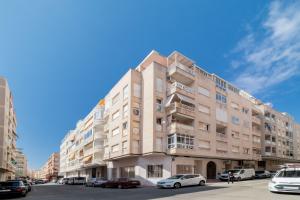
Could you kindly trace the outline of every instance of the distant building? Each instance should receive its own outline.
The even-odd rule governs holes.
[[[40,179],[46,179],[50,181],[50,180],[57,179],[59,170],[59,160],[60,158],[59,153],[52,153],[45,164],[43,165],[41,169],[36,171],[36,175],[35,176]]]
[[[28,172],[27,159],[23,152],[21,151],[23,150],[18,148],[16,151],[16,170],[15,177],[17,178],[22,177],[26,177],[28,176]]]
[[[159,180],[175,174],[190,173],[199,173],[210,179],[215,179],[219,173],[226,169],[239,168],[250,168],[272,170],[278,169],[279,165],[286,163],[299,162],[300,150],[300,139],[299,126],[290,115],[277,111],[246,92],[238,88],[215,74],[211,74],[201,68],[192,60],[176,51],[167,56],[163,56],[154,50],[134,69],[130,69],[112,88],[104,98],[84,119],[79,121],[75,129],[66,134],[60,146],[60,173],[66,177],[74,176],[99,177],[103,176],[108,178],[127,177],[139,179],[145,185],[153,185]]]
[[[3,77],[0,77],[0,182],[9,179],[14,179],[16,170],[16,142],[17,136],[16,129],[17,123],[15,111],[13,103],[13,96],[9,88],[8,83]]]

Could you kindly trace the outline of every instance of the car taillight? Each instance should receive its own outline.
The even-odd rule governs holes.
[[[17,187],[16,190],[16,191],[21,192],[22,190],[22,188],[21,187]]]

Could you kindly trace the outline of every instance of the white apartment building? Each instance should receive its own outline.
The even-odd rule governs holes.
[[[60,148],[60,168],[59,175],[66,177],[82,176],[87,178],[96,177],[106,177],[106,166],[103,160],[104,147],[103,145],[105,136],[103,130],[103,111],[104,113],[103,101],[100,101],[98,105],[82,120],[78,121],[75,129],[70,131],[63,139]]]
[[[0,181],[4,181],[8,179],[15,179],[16,163],[16,137],[17,139],[16,129],[17,123],[15,111],[13,103],[13,96],[9,88],[8,83],[4,77],[0,77]]]
[[[23,149],[17,148],[16,153],[16,168],[15,177],[18,178],[23,177],[27,177],[28,175],[28,170],[27,159],[22,150]]]
[[[122,177],[133,177],[140,180],[145,185],[151,185],[162,179],[178,173],[200,173],[209,179],[215,179],[218,173],[226,169],[247,167],[271,169],[281,162],[290,161],[298,162],[299,154],[292,150],[296,143],[290,141],[290,133],[294,131],[294,121],[288,115],[277,112],[246,92],[237,88],[225,80],[198,67],[195,62],[176,51],[166,57],[153,50],[135,69],[130,69],[107,94],[104,99],[103,115],[101,119],[101,130],[104,147],[104,155],[100,158],[102,165],[107,167],[107,178]],[[64,139],[61,146],[61,161],[65,168],[61,168],[62,172],[69,171],[65,176],[87,174],[84,164],[84,158],[77,155],[82,147],[76,148],[75,144],[81,133],[81,127],[85,127],[89,117],[88,115],[84,120],[77,124],[76,129],[68,134]],[[286,125],[280,129],[282,134],[285,130],[288,135],[280,135],[279,126],[275,141],[269,137],[265,127],[268,120],[268,114],[271,110]],[[290,148],[273,147],[283,140],[289,140]],[[73,168],[72,173],[69,168]]]

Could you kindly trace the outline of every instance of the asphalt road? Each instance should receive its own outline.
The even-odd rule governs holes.
[[[158,189],[153,187],[149,187],[129,189],[118,189],[96,188],[87,188],[83,186],[59,185],[47,185],[33,186],[33,190],[24,198],[17,198],[24,200],[98,200],[138,200],[163,199],[168,200],[172,199],[179,200],[200,200],[251,200],[255,199],[260,200],[300,200],[300,195],[278,194],[270,193],[267,189],[268,180],[255,180],[253,181],[245,181],[232,184],[223,183],[211,183],[206,186],[200,187],[200,186],[180,188],[181,189]]]

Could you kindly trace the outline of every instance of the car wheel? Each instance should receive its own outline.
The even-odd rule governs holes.
[[[123,189],[123,186],[122,185],[118,185],[119,190],[120,189]]]
[[[95,187],[95,184],[93,182],[92,187]]]
[[[177,189],[181,187],[181,184],[177,182],[177,183],[174,184],[174,188]]]
[[[199,184],[199,186],[204,186],[205,185],[205,181],[203,180],[201,180]]]
[[[22,197],[26,197],[27,193],[28,192],[23,192],[21,195]]]
[[[237,177],[239,178],[236,180],[241,181],[241,177]]]

